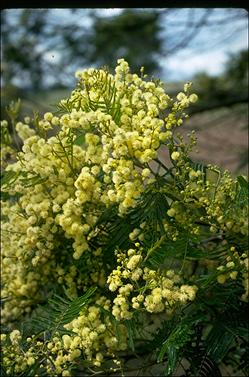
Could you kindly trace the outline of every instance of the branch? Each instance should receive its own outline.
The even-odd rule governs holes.
[[[210,14],[213,11],[209,9],[208,9],[201,18],[195,25],[194,27],[187,36],[184,36],[184,37],[180,42],[175,44],[176,45],[169,49],[168,50],[165,55],[167,56],[168,55],[173,53],[177,50],[182,48],[186,48],[193,39],[197,34],[197,30],[205,25],[206,25],[207,19]],[[190,15],[191,17],[191,12]]]

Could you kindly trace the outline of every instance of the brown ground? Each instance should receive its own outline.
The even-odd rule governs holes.
[[[248,109],[247,105],[239,105],[231,109],[229,108],[223,108],[212,111],[208,111],[191,116],[189,119],[185,120],[184,124],[179,128],[179,132],[186,136],[191,130],[195,130],[198,141],[195,149],[198,149],[198,153],[194,151],[190,154],[194,161],[198,161],[204,163],[209,163],[217,165],[223,169],[227,169],[235,175],[242,174],[248,175],[248,160],[246,157],[246,152],[248,152]],[[166,159],[161,152],[160,160]],[[244,165],[240,166],[243,158]]]

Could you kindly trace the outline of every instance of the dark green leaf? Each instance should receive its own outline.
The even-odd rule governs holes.
[[[190,337],[191,331],[190,333],[191,324],[190,324],[182,323],[184,324],[179,324],[172,332],[163,344],[158,356],[158,362],[162,362],[165,354],[169,352],[169,349],[173,347],[177,350],[180,350],[183,345],[190,339]],[[175,355],[171,349],[171,354],[174,355],[174,359],[175,359]]]
[[[136,333],[136,329],[134,320],[125,320],[124,323],[127,329],[128,333],[128,342],[129,346],[133,351],[135,350],[134,341],[134,337]]]
[[[243,176],[239,176],[238,175],[237,180],[241,188],[242,189],[243,189],[248,192],[249,188],[249,183]]]
[[[74,145],[76,145],[80,146],[84,144],[85,142],[85,135],[83,134],[79,135],[74,141]]]
[[[226,330],[220,323],[216,326],[214,326],[208,337],[206,341],[207,345],[207,351],[209,356],[214,360],[218,362],[221,361],[228,351],[234,339],[234,335]]]
[[[17,172],[9,170],[10,171],[4,171],[1,175],[1,187],[6,188],[10,187],[16,180],[20,174],[21,173]]]
[[[210,358],[207,356],[205,356],[202,360],[200,367],[198,371],[198,377],[220,377],[222,376],[220,371],[218,367],[214,361]]]

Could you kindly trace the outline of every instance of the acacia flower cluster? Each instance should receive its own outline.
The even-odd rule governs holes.
[[[6,120],[1,123],[4,136],[2,151],[4,173],[2,185],[2,297],[6,298],[1,319],[8,330],[1,335],[3,346],[3,362],[7,375],[18,375],[34,368],[37,374],[71,376],[76,368],[100,368],[107,358],[113,361],[113,366],[120,366],[119,353],[129,347],[128,321],[137,320],[149,326],[156,313],[164,313],[169,317],[188,303],[195,301],[198,291],[198,280],[191,264],[197,257],[211,259],[217,245],[206,239],[209,232],[219,243],[218,248],[226,251],[225,257],[213,266],[204,263],[209,273],[213,272],[219,283],[224,283],[228,279],[241,279],[245,290],[242,299],[247,300],[249,287],[246,282],[247,250],[236,249],[233,245],[237,237],[248,235],[245,205],[232,205],[243,193],[238,183],[226,171],[223,175],[217,167],[196,167],[189,157],[189,152],[196,142],[192,134],[188,145],[177,132],[187,115],[184,111],[197,100],[197,95],[190,92],[191,84],[186,84],[175,100],[168,95],[162,81],[151,81],[130,72],[128,63],[120,58],[114,75],[103,69],[89,69],[77,72],[78,84],[69,98],[61,101],[57,113],[48,112],[42,117],[27,118],[15,124],[15,130],[22,143],[22,149],[15,152]],[[55,293],[73,300],[79,298],[92,286],[98,287],[91,302],[82,307],[61,329],[51,332],[27,334],[17,326],[20,321],[38,316],[35,310]],[[170,163],[169,167],[158,157],[160,147],[168,152]],[[226,234],[232,235],[226,241]],[[154,328],[160,327],[160,322]]]
[[[179,285],[181,279],[179,275],[172,270],[158,271],[143,266],[143,261],[146,257],[139,243],[136,243],[135,248],[128,249],[127,253],[121,252],[117,253],[118,266],[108,277],[107,282],[111,291],[119,291],[114,301],[112,313],[117,320],[132,318],[132,309],[138,309],[142,307],[150,313],[158,313],[172,308],[178,302],[185,303],[189,300],[194,300],[197,289],[196,285]]]

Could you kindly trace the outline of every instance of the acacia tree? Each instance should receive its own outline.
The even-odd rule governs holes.
[[[12,105],[8,110],[13,126],[23,142],[22,152],[15,152],[6,120],[2,122],[2,155],[5,168],[2,179],[2,228],[3,238],[2,267],[4,307],[2,313],[3,328],[1,338],[3,352],[2,373],[11,376],[63,375],[70,376],[120,373],[124,375],[129,369],[128,361],[131,357],[141,363],[141,375],[152,372],[152,365],[161,365],[163,374],[172,376],[180,363],[188,376],[220,376],[224,365],[247,375],[248,327],[247,315],[248,303],[248,181],[242,176],[233,179],[227,171],[223,172],[216,166],[198,164],[190,159],[189,152],[197,141],[192,133],[186,143],[177,131],[186,117],[187,108],[197,100],[197,95],[190,92],[191,85],[187,83],[175,99],[169,96],[160,80],[150,81],[143,76],[130,73],[128,63],[120,59],[113,75],[106,70],[93,69],[77,72],[78,84],[70,97],[61,101],[57,112],[16,123],[16,107]],[[166,163],[158,154],[160,148],[170,156],[170,164]]]

